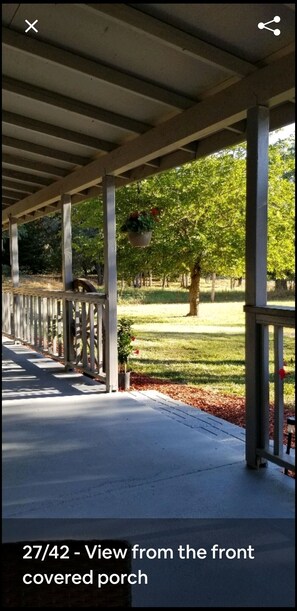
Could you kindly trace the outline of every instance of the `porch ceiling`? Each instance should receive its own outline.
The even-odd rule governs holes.
[[[3,4],[3,163],[2,220],[5,226],[11,216],[22,224],[59,209],[61,193],[72,193],[74,203],[100,193],[100,182],[105,174],[115,174],[117,187],[205,155],[245,139],[247,109],[257,103],[270,106],[272,130],[295,121],[294,40],[294,4],[101,4]],[[258,28],[258,23],[270,21],[277,14],[281,23],[271,25],[282,30],[279,36]],[[26,33],[27,21],[35,23],[36,33],[32,28]]]

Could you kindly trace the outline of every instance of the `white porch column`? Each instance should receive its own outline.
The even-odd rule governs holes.
[[[62,210],[62,269],[63,291],[72,290],[73,275],[72,268],[72,238],[71,215],[71,195],[65,194],[61,196]],[[65,366],[69,368],[70,364],[73,359],[73,340],[71,331],[72,315],[72,303],[68,301],[64,300],[63,307],[63,334],[64,354]]]
[[[262,106],[256,106],[249,110],[247,116],[247,198],[246,221],[246,306],[262,306],[267,304],[267,209],[268,187],[268,155],[269,133],[269,109]],[[265,460],[257,458],[256,449],[266,447],[268,443],[268,427],[264,425],[267,420],[269,407],[268,336],[268,326],[256,325],[256,313],[246,312],[246,458],[248,466],[255,468],[267,464]]]
[[[105,356],[106,378],[106,391],[110,392],[118,390],[118,365],[117,342],[117,280],[116,257],[116,234],[115,211],[115,180],[113,176],[105,176],[102,181],[103,195],[104,221],[104,270],[105,292],[107,298],[105,320]]]
[[[9,235],[10,255],[11,277],[13,289],[19,286],[19,264],[18,241],[18,228],[17,223],[14,219],[10,218],[9,223]],[[20,297],[17,295],[13,295],[13,313],[11,325],[11,332],[15,339],[19,337],[20,333]]]
[[[18,243],[18,228],[17,223],[14,219],[10,219],[9,224],[9,229],[10,251],[11,278],[13,287],[19,287],[19,266]]]

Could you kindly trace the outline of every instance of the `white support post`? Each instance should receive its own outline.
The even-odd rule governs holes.
[[[61,196],[62,210],[62,267],[63,291],[72,290],[73,275],[72,268],[72,239],[71,216],[71,195],[65,194]],[[63,302],[63,343],[65,367],[69,369],[73,360],[72,314],[72,303],[64,299]]]
[[[11,219],[9,223],[10,252],[11,277],[13,287],[19,287],[19,267],[18,244],[18,229],[17,222]]]
[[[246,222],[246,305],[255,306],[262,306],[267,304],[267,210],[268,188],[268,156],[269,134],[269,109],[262,106],[257,106],[248,110],[247,117],[247,199]],[[268,441],[269,380],[268,361],[268,326],[259,326],[256,321],[256,314],[247,312],[246,317],[246,455],[247,465],[253,468],[266,465],[266,461],[257,456],[257,448],[264,449]]]
[[[10,255],[11,277],[13,288],[19,287],[19,264],[18,241],[18,229],[17,222],[11,218],[9,221],[9,231],[10,251]],[[18,295],[13,295],[13,316],[11,333],[15,339],[18,338],[20,329],[19,330],[20,320],[20,299]]]
[[[103,195],[104,221],[104,262],[105,292],[107,297],[105,321],[105,357],[106,379],[106,391],[110,392],[118,390],[118,365],[117,342],[117,280],[116,257],[116,234],[115,211],[115,180],[113,176],[105,176],[102,181]]]

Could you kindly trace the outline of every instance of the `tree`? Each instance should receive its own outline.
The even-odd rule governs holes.
[[[18,227],[19,245],[19,252],[20,270],[25,273],[39,274],[51,272],[60,272],[62,259],[61,248],[61,214],[55,214],[20,226]]]
[[[158,262],[158,267],[167,273],[183,272],[188,269],[192,275],[189,290],[190,310],[189,315],[198,316],[200,283],[202,273],[231,273],[242,276],[244,264],[245,161],[240,149],[236,156],[233,150],[200,160],[152,178],[150,182],[152,193],[158,194],[158,205],[163,209],[160,226],[151,248]]]
[[[287,140],[281,141],[270,147],[268,214],[268,269],[270,276],[276,280],[283,281],[294,276],[295,269],[295,242],[294,237],[295,209],[294,200],[295,192],[294,169],[294,142],[292,138]]]

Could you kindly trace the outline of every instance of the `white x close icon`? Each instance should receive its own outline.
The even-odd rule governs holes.
[[[31,23],[26,19],[25,21],[28,25],[29,26],[25,31],[26,34],[29,30],[33,29],[36,33],[38,33],[38,31],[34,26],[38,23],[38,19],[37,19],[32,23]]]

